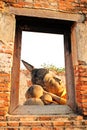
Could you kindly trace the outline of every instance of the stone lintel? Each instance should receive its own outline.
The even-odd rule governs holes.
[[[60,12],[49,10],[35,9],[22,8],[18,8],[10,7],[9,9],[10,13],[20,16],[30,16],[34,17],[47,18],[56,19],[61,20],[65,20],[79,22],[83,22],[85,20],[85,16],[82,14],[78,14],[68,13]]]

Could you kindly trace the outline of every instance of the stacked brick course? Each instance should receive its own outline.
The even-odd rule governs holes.
[[[85,120],[81,117],[83,116],[74,116],[74,115],[70,117],[68,116],[55,116],[57,115],[53,116],[47,116],[43,115],[45,116],[7,116],[7,121],[0,122],[0,129],[3,130],[27,130],[25,129],[30,130],[71,130],[69,129],[74,130],[86,130],[87,126],[87,120]]]
[[[86,130],[87,128],[87,122],[86,118],[87,114],[87,50],[86,52],[87,45],[86,40],[87,42],[87,36],[86,32],[87,28],[87,0],[0,0],[0,130],[46,130],[75,130]],[[11,75],[13,59],[14,44],[15,34],[15,25],[16,27],[15,20],[15,14],[13,14],[9,11],[11,6],[12,7],[16,9],[21,8],[34,9],[38,10],[38,9],[47,11],[50,10],[53,12],[62,12],[66,14],[64,15],[71,14],[79,14],[84,15],[84,19],[83,23],[77,23],[75,30],[77,46],[77,55],[74,57],[77,57],[77,62],[76,64],[74,63],[75,88],[76,98],[76,102],[78,107],[78,111],[84,116],[76,116],[67,115],[63,116],[55,115],[51,116],[51,115],[47,116],[43,115],[44,116],[35,116],[37,115],[31,116],[25,116],[25,117],[21,115],[13,116],[8,115],[8,113],[10,105],[11,83]],[[74,58],[73,56],[73,60],[74,62]]]
[[[83,111],[86,116],[87,114],[87,65],[82,63],[83,62],[79,63],[78,70],[77,78],[78,76],[77,80],[76,91],[76,97],[78,105],[80,109],[80,111]]]

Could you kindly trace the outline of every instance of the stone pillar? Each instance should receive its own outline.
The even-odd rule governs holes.
[[[5,13],[0,13],[0,115],[5,115],[8,111],[9,106],[10,102],[10,98],[11,84],[11,72],[12,64],[13,52],[14,42],[15,26],[15,19],[14,15],[11,15],[4,12]]]
[[[75,70],[76,86],[76,99],[78,107],[79,112],[85,114],[83,115],[87,115],[87,32],[86,34],[87,30],[87,22],[83,22],[85,23],[77,23],[76,28],[76,39],[77,47],[76,45],[77,49],[77,54],[78,64],[76,68],[75,66]]]

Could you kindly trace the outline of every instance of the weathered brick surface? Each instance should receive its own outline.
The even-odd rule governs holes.
[[[37,120],[36,121],[35,116],[28,117],[29,116],[20,117],[22,116],[15,116],[11,117],[13,116],[7,116],[7,120],[5,121],[0,122],[0,128],[5,129],[10,129],[14,130],[12,129],[16,130],[14,129],[23,130],[28,130],[26,129],[30,130],[28,129],[33,130],[40,130],[38,129],[43,130],[70,130],[68,129],[75,130],[82,130],[82,129],[86,130],[87,126],[87,120],[85,120],[81,117],[83,116],[64,116],[66,117],[61,116],[57,117],[59,116],[53,116],[52,115],[50,120],[43,120],[42,121],[43,117],[47,117],[44,115],[42,116],[37,116]],[[33,120],[30,120],[31,117],[32,117]],[[19,121],[16,121],[16,119],[19,119]],[[46,116],[49,118],[50,116]],[[13,118],[14,117],[14,121]],[[22,117],[22,121],[21,119]],[[24,121],[23,119],[24,117]],[[29,121],[28,119],[29,117]],[[42,120],[39,120],[40,119]]]
[[[0,9],[4,9],[4,7],[5,3],[2,1],[0,1]]]
[[[74,58],[77,57],[77,64],[74,64],[74,74],[75,84],[76,102],[78,107],[78,111],[82,114],[85,115],[85,120],[81,115],[73,117],[70,114],[67,118],[67,115],[66,115],[62,117],[58,115],[56,116],[51,115],[45,116],[47,115],[39,116],[25,116],[27,117],[16,115],[18,116],[7,116],[10,105],[11,84],[11,74],[13,59],[14,44],[15,34],[15,15],[9,13],[9,10],[10,6],[14,7],[15,9],[18,8],[39,9],[48,11],[49,10],[57,12],[62,12],[66,13],[65,16],[68,13],[72,14],[81,14],[85,16],[85,21],[87,18],[87,0],[37,0],[0,0],[0,130],[86,130],[87,128],[87,122],[86,118],[87,114],[87,42],[86,44],[87,38],[87,20],[82,23],[76,23],[75,27],[75,31],[74,31],[76,39],[76,49],[77,52],[75,56],[74,54],[73,60],[74,62]]]
[[[78,71],[77,69],[76,72],[77,73],[79,74],[74,75],[77,77],[76,88],[76,100],[79,107],[81,111],[85,112],[83,113],[87,112],[87,99],[86,101],[87,97],[87,67],[86,63],[82,62],[79,61]]]
[[[33,0],[35,1],[31,0],[16,0],[18,1],[14,0],[0,0],[6,3],[5,4],[9,5],[7,4],[10,3],[8,4],[14,7],[23,8],[33,8],[48,9],[55,10],[60,11],[58,10],[66,12],[70,12],[74,13],[72,12],[78,13],[76,12],[80,13],[82,12],[87,13],[87,1],[85,0],[77,1],[79,0],[65,0],[67,1],[59,0],[60,1],[54,0]],[[0,6],[1,8],[4,7],[2,2],[1,4],[0,2],[1,6]]]

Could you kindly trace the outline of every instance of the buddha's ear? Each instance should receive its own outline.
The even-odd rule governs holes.
[[[22,62],[27,69],[27,70],[32,71],[34,68],[34,66],[33,66],[26,62],[27,61],[22,60]]]

